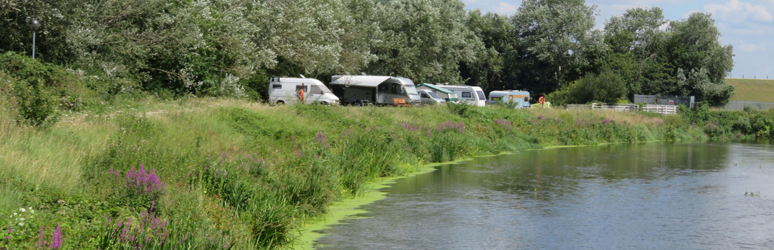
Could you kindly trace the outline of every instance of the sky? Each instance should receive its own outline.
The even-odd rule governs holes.
[[[720,42],[724,45],[733,45],[735,66],[728,77],[741,78],[774,79],[774,0],[595,0],[586,0],[586,5],[596,5],[598,13],[596,20],[596,27],[602,29],[606,20],[613,16],[620,16],[629,8],[646,8],[659,7],[663,9],[665,18],[669,20],[680,20],[685,19],[693,12],[711,13],[716,25],[721,33]],[[518,9],[522,0],[462,0],[468,9],[479,9],[483,12],[492,12],[509,16],[514,14]]]

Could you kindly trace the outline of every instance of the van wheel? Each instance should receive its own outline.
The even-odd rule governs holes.
[[[279,105],[283,105],[286,103],[284,101],[280,100],[281,101],[277,101],[276,104]]]
[[[328,105],[328,103],[324,101],[320,102],[321,105]]]

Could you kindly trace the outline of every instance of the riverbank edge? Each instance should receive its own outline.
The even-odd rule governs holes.
[[[380,190],[389,187],[397,181],[406,178],[434,172],[441,166],[457,164],[477,158],[495,157],[505,155],[510,155],[522,152],[557,149],[567,148],[594,147],[614,145],[657,143],[666,143],[670,141],[656,140],[632,143],[601,143],[594,145],[565,145],[543,146],[539,148],[525,149],[517,151],[507,152],[501,152],[497,154],[482,154],[447,162],[426,164],[420,167],[418,171],[399,176],[383,177],[369,184],[362,194],[352,198],[346,198],[340,201],[335,202],[328,207],[328,212],[322,217],[306,222],[304,226],[298,229],[298,233],[294,235],[296,237],[292,249],[299,250],[306,250],[315,249],[314,243],[317,240],[327,235],[320,231],[332,228],[331,227],[335,225],[345,224],[343,220],[352,219],[356,216],[370,211],[359,208],[376,202],[386,198],[388,193]],[[701,140],[698,142],[703,142],[707,140]]]

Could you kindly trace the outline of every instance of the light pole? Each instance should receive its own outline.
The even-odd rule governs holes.
[[[29,26],[32,30],[33,31],[32,48],[32,57],[34,60],[35,56],[35,42],[36,30],[39,28],[40,24],[36,19],[31,19],[29,22]]]

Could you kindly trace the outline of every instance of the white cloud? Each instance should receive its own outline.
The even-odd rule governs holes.
[[[770,22],[774,21],[774,17],[766,6],[749,2],[744,2],[737,0],[731,0],[722,4],[709,4],[704,6],[704,11],[711,13],[718,18],[726,19],[732,21],[742,22],[751,19],[752,21],[763,22]],[[773,3],[774,1],[769,1]]]
[[[734,47],[744,52],[764,51],[766,50],[766,46],[761,44],[762,45],[756,44],[747,44],[743,41],[740,40],[738,44]]]
[[[498,9],[495,12],[502,15],[511,15],[517,12],[518,9],[520,5],[509,4],[509,3],[504,2],[500,2],[499,5]]]

